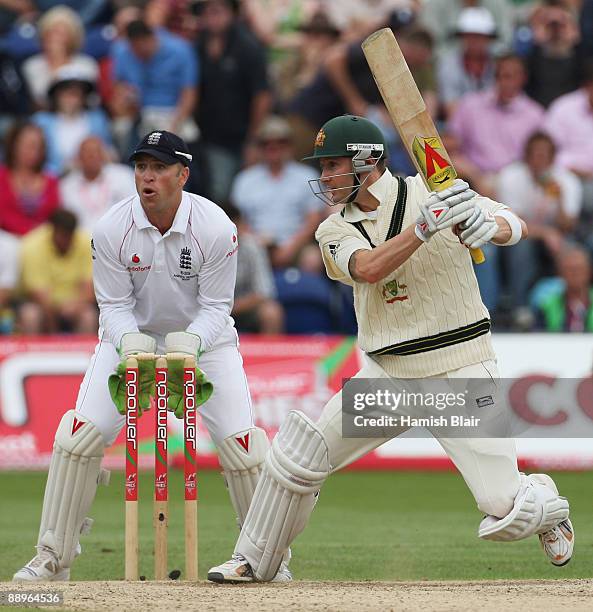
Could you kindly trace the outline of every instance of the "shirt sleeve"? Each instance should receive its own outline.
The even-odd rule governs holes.
[[[100,325],[104,332],[105,338],[116,346],[120,346],[122,336],[126,333],[139,331],[133,311],[136,301],[131,274],[119,259],[119,254],[114,244],[99,225],[95,229],[91,244],[94,287],[97,301],[100,311]]]
[[[350,226],[334,222],[331,217],[320,225],[315,235],[320,247],[327,274],[330,278],[351,286],[355,283],[349,272],[349,261],[353,253],[360,249],[371,250],[371,246],[364,239],[349,232]],[[353,227],[351,231],[356,231]]]
[[[227,219],[225,223],[220,224],[216,235],[204,254],[205,260],[199,272],[197,301],[199,306],[199,313],[187,328],[188,332],[198,335],[201,339],[201,350],[206,351],[212,346],[228,323],[234,299],[234,291],[236,279],[238,242],[236,227]]]
[[[191,87],[196,86],[199,80],[198,63],[196,55],[189,44],[184,41],[179,41],[183,46],[183,71],[181,77],[181,82],[184,87]]]

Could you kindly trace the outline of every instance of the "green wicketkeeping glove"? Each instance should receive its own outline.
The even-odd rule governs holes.
[[[175,414],[178,419],[183,419],[184,415],[183,386],[183,376],[184,364],[182,359],[178,360],[168,359],[168,409]],[[208,382],[203,372],[198,368],[196,368],[196,407],[201,405],[209,399],[213,391],[213,387],[212,383]]]
[[[149,409],[150,405],[150,398],[155,395],[155,359],[151,360],[142,360],[138,361],[139,377],[138,404],[138,416],[141,416],[143,411]],[[126,410],[126,388],[125,379],[126,361],[124,358],[118,365],[115,373],[109,376],[108,383],[109,391],[112,399],[119,413],[125,416]]]

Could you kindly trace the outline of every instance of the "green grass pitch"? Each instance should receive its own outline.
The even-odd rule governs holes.
[[[296,579],[350,581],[381,580],[448,580],[589,578],[593,576],[593,529],[591,497],[593,474],[588,472],[552,474],[561,492],[569,498],[576,535],[575,555],[568,566],[556,569],[544,557],[536,537],[513,543],[482,542],[475,536],[481,516],[461,477],[457,473],[379,472],[341,472],[330,477],[323,489],[309,525],[293,546],[292,570]],[[45,473],[10,472],[0,474],[3,513],[0,528],[0,581],[5,581],[32,556],[38,528],[45,478]],[[115,580],[123,578],[124,530],[123,473],[114,472],[109,487],[100,487],[91,514],[95,521],[92,533],[82,539],[83,553],[73,566],[72,580]],[[231,555],[237,533],[234,517],[221,476],[217,472],[199,473],[199,575],[204,578],[209,567],[227,560]],[[171,472],[170,492],[169,569],[184,569],[182,473]],[[153,576],[152,482],[150,472],[141,474],[140,572],[149,579]]]

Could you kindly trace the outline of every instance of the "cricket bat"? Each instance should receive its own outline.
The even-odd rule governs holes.
[[[457,175],[446,151],[394,35],[390,28],[384,28],[373,33],[362,42],[362,49],[389,114],[413,163],[422,177],[429,191],[439,191],[450,187]],[[481,249],[470,249],[471,255],[474,262],[478,264],[484,262],[485,258]]]

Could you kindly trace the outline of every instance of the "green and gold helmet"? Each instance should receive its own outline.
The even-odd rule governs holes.
[[[335,176],[353,175],[353,184],[348,193],[342,197],[337,196],[348,187],[329,188],[324,185],[325,179],[320,178],[308,180],[314,195],[330,206],[353,202],[361,188],[368,180],[372,171],[376,168],[378,163],[386,158],[387,152],[386,142],[381,131],[374,123],[363,117],[348,115],[343,115],[332,119],[325,123],[319,131],[315,141],[313,154],[303,159],[319,159],[334,157],[347,157],[351,158],[352,171]]]
[[[385,156],[387,149],[384,137],[380,129],[373,123],[366,118],[352,115],[342,115],[327,121],[320,129],[315,140],[313,154],[303,159],[317,159],[329,157],[355,157],[358,152],[365,151],[357,157],[363,158],[367,157],[380,158]]]

